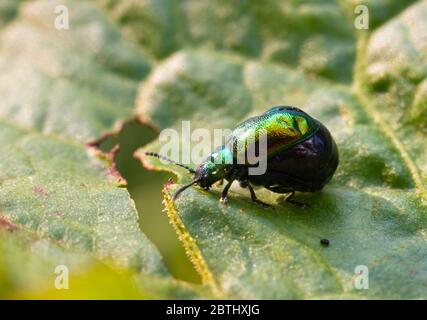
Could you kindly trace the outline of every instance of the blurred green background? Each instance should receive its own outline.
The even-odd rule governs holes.
[[[150,171],[142,167],[139,161],[134,158],[133,154],[135,150],[157,138],[158,134],[151,128],[135,122],[131,122],[126,125],[119,135],[109,138],[101,144],[102,151],[108,151],[117,144],[120,144],[121,148],[117,158],[117,168],[128,183],[127,187],[136,205],[139,215],[141,228],[146,235],[156,246],[160,252],[168,269],[176,278],[195,283],[200,283],[200,279],[186,255],[183,247],[169,222],[167,215],[163,210],[164,206],[162,202],[163,198],[161,192],[164,183],[171,177],[170,173],[155,171]]]

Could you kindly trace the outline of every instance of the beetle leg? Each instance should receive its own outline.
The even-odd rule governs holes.
[[[305,203],[297,201],[291,198],[295,195],[295,191],[292,191],[288,197],[287,197],[285,201],[293,204],[297,206],[302,208],[309,207],[309,205]]]
[[[295,195],[295,191],[291,190],[289,187],[285,186],[266,186],[264,187],[271,191],[277,193],[290,193],[290,194],[285,200],[285,201],[302,208],[309,207],[309,204],[308,204],[294,200],[291,198]]]
[[[272,206],[268,204],[263,202],[256,197],[256,194],[253,188],[248,181],[243,184],[249,189],[251,196],[252,201],[265,208],[271,208]]]
[[[230,180],[226,185],[222,191],[220,201],[221,202],[225,204],[227,201],[227,195],[229,190],[231,186],[234,181],[235,180]]]

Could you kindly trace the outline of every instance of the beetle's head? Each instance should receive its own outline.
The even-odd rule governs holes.
[[[219,148],[206,158],[195,170],[158,154],[151,152],[145,152],[145,155],[156,157],[182,167],[186,169],[194,175],[193,181],[177,190],[173,197],[174,201],[178,196],[179,194],[191,186],[196,184],[208,191],[214,183],[226,177],[232,165],[233,161],[230,151],[226,148]]]

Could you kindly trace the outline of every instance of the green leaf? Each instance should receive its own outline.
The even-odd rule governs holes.
[[[52,133],[70,136],[83,141],[94,140],[131,117],[134,100],[138,82],[146,75],[149,69],[149,62],[134,46],[124,41],[119,32],[108,20],[99,9],[87,2],[81,1],[64,2],[56,1],[34,1],[21,4],[19,14],[1,33],[2,45],[0,49],[0,94],[2,98],[2,106],[0,110],[0,118],[6,118],[28,128],[33,128],[44,133]],[[69,30],[55,29],[54,24],[58,15],[54,13],[56,6],[67,4],[69,16]]]
[[[159,298],[200,297],[200,289],[175,280],[169,274],[158,251],[141,231],[135,206],[124,186],[125,182],[115,168],[114,153],[104,154],[94,147],[86,144],[117,128],[132,117],[132,109],[138,83],[148,72],[149,64],[137,48],[124,40],[119,31],[98,8],[84,1],[33,1],[29,2],[9,2],[0,6],[0,21],[6,26],[1,30],[0,67],[0,94],[2,98],[0,109],[0,240],[0,297],[45,298]],[[55,266],[63,264],[70,268],[71,291],[57,291],[53,285]],[[58,30],[54,28],[56,6],[64,4],[69,8],[70,30]]]
[[[164,0],[158,1],[148,0],[132,2],[97,0],[111,11],[111,16],[122,24],[125,32],[142,46],[146,53],[162,58],[183,47],[202,47],[210,50],[231,51],[246,57],[258,57],[264,60],[301,66],[305,71],[329,78],[350,81],[355,44],[352,24],[348,24],[346,9],[341,7],[338,1],[290,1],[272,0],[266,4],[255,1],[232,1],[222,0],[200,1],[182,1],[179,5],[176,1]]]
[[[3,0],[0,5],[0,258],[0,298],[165,298],[427,298],[427,144],[426,1],[293,1],[155,0],[129,1],[107,0],[27,1]],[[259,189],[257,195],[276,209],[264,210],[251,203],[246,190],[233,186],[227,206],[218,203],[220,185],[209,192],[191,187],[174,203],[170,195],[191,177],[184,171],[137,154],[148,168],[174,173],[179,181],[167,184],[163,191],[167,213],[204,284],[192,285],[172,278],[163,263],[159,252],[139,229],[138,214],[114,163],[114,152],[105,155],[96,148],[97,143],[135,117],[159,130],[171,127],[180,130],[181,120],[190,120],[195,127],[231,129],[248,117],[260,114],[273,104],[298,105],[324,123],[331,131],[340,149],[340,165],[331,183],[319,194],[297,194],[297,198],[312,205],[304,211],[285,202],[283,196]],[[355,5],[367,4],[370,14],[370,31],[354,29]],[[57,265],[70,267],[70,290],[57,290],[54,286]],[[357,290],[353,283],[356,265],[369,267],[369,290]],[[65,5],[69,14],[70,29],[56,29],[57,5]],[[162,145],[155,141],[144,149],[159,151]],[[330,240],[329,248],[320,245],[322,237]]]
[[[170,279],[143,272],[136,275],[128,271],[110,267],[87,254],[71,249],[58,242],[40,238],[35,232],[25,230],[2,219],[0,225],[0,298],[37,299],[163,299],[176,297],[195,298],[200,297],[201,288]],[[69,277],[66,281],[61,277],[66,271]],[[202,296],[209,297],[209,293],[207,292]]]
[[[141,118],[160,129],[171,127],[180,130],[182,120],[191,120],[192,128],[232,128],[248,117],[260,114],[273,105],[283,104],[299,106],[324,123],[333,134],[340,152],[340,165],[332,181],[318,194],[297,194],[297,199],[310,204],[309,209],[301,209],[284,202],[284,196],[260,189],[256,191],[260,199],[274,205],[274,210],[263,209],[252,203],[247,191],[236,186],[232,188],[227,206],[219,203],[220,185],[208,192],[196,187],[189,188],[173,203],[171,196],[178,186],[172,183],[165,186],[164,195],[169,217],[202,279],[218,297],[233,298],[427,298],[427,245],[426,139],[424,111],[427,99],[424,94],[426,33],[425,27],[427,4],[420,1],[397,15],[402,6],[389,8],[388,17],[397,14],[387,23],[380,25],[385,17],[374,18],[374,26],[381,25],[370,32],[354,30],[349,38],[357,49],[354,80],[351,86],[339,77],[331,77],[335,82],[312,76],[302,64],[296,68],[249,59],[243,54],[218,53],[205,49],[179,51],[156,66],[140,89],[137,107]],[[138,156],[147,168],[173,172],[178,178],[178,185],[191,181],[185,170],[144,156],[140,151]],[[359,290],[354,286],[355,268],[361,264],[369,267],[369,290]],[[154,142],[143,150],[160,151],[162,143]],[[330,240],[329,248],[320,245],[322,237]],[[303,34],[293,45],[312,37]],[[346,23],[350,27],[354,21],[350,18]],[[286,15],[278,13],[285,20]]]
[[[85,147],[68,140],[46,136],[15,127],[0,121],[0,152],[4,155],[0,164],[0,296],[20,298],[62,298],[66,299],[97,298],[148,298],[152,298],[201,297],[202,288],[194,287],[172,279],[166,269],[157,250],[139,229],[136,209],[126,190],[117,187],[111,164],[88,153]],[[55,267],[65,265],[70,271],[70,290],[58,290],[54,287]],[[3,228],[13,233],[8,234]],[[210,296],[207,291],[203,296]]]
[[[395,18],[373,33],[369,39],[363,39],[360,46],[364,59],[360,61],[357,72],[361,86],[362,94],[369,95],[371,101],[365,101],[366,106],[375,117],[379,126],[382,126],[387,135],[400,151],[404,161],[411,170],[415,182],[420,192],[426,195],[427,169],[427,143],[426,136],[427,120],[426,105],[427,97],[426,30],[427,5],[424,1],[420,1],[407,9]]]
[[[69,247],[92,253],[101,258],[112,259],[122,266],[162,274],[167,273],[158,254],[144,235],[140,232],[137,221],[137,215],[134,205],[125,189],[117,187],[113,168],[107,162],[87,153],[85,147],[68,140],[45,136],[9,125],[0,121],[0,152],[4,155],[0,164],[0,207],[3,217],[12,223],[35,231],[41,237],[60,242]]]

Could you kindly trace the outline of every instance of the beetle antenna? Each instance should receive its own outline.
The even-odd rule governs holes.
[[[155,157],[160,159],[184,168],[190,172],[190,173],[195,174],[196,172],[195,170],[185,165],[168,158],[157,153],[151,152],[143,152],[145,155]]]
[[[180,194],[185,190],[195,184],[199,182],[202,179],[198,179],[194,180],[190,183],[186,185],[185,185],[177,190],[173,196],[173,201],[175,201]]]

